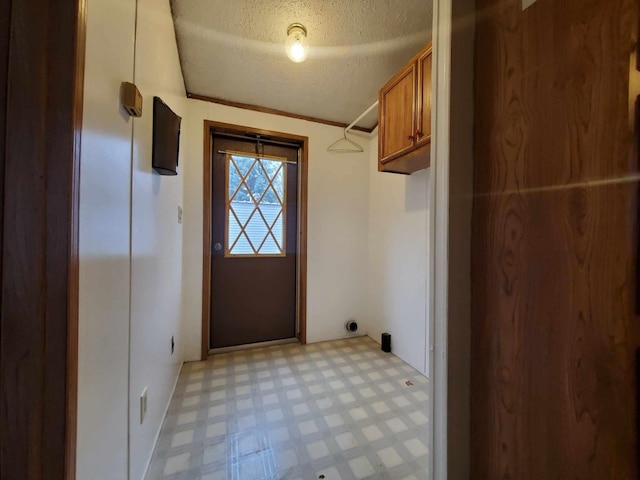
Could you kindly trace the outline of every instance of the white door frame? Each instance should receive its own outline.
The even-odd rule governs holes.
[[[469,478],[469,425],[470,270],[471,223],[473,164],[473,45],[475,25],[475,2],[471,0],[433,0],[433,86],[432,127],[429,226],[429,344],[430,412],[431,426],[429,452],[429,478],[437,480]],[[454,352],[455,357],[449,358],[449,351]]]
[[[449,191],[448,179],[449,175],[449,141],[451,38],[451,0],[433,0],[433,73],[432,128],[430,189],[429,230],[429,263],[430,267],[429,296],[430,360],[429,384],[431,389],[430,402],[431,435],[429,448],[431,477],[435,480],[445,480],[447,476],[447,350],[447,299],[448,295],[447,270],[448,247],[447,243]]]

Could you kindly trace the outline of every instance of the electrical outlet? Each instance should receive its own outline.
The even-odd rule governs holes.
[[[174,336],[172,336],[171,339],[171,355],[173,355],[174,354],[175,346]]]
[[[183,214],[183,210],[181,206],[178,206],[178,223],[181,224],[182,224]]]
[[[147,409],[147,387],[145,387],[140,397],[140,423],[141,425],[144,421],[146,415]]]

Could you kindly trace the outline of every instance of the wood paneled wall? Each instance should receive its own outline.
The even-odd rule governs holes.
[[[71,479],[75,477],[75,421],[77,358],[77,222],[79,163],[79,142],[81,126],[84,46],[84,2],[80,0],[9,0],[0,5],[0,119],[1,132],[0,165],[2,198],[0,319],[0,479],[10,480]]]
[[[472,267],[471,458],[473,479],[551,480],[556,479],[638,479],[635,351],[640,345],[640,319],[636,315],[636,255],[638,243],[638,158],[632,154],[632,133],[629,124],[629,59],[637,41],[638,7],[636,0],[540,0],[523,13],[520,0],[477,0],[475,83],[475,145]]]
[[[0,130],[1,134],[0,139],[5,140],[6,122],[7,88],[8,82],[9,49],[10,35],[10,24],[11,2],[4,2],[0,3]],[[3,237],[4,199],[4,173],[6,154],[6,150],[4,147],[4,142],[0,142],[0,157],[0,252],[2,251]],[[0,255],[0,286],[2,283],[2,255]],[[0,349],[2,340],[0,336]]]

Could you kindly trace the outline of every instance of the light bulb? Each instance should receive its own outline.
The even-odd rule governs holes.
[[[306,52],[304,47],[301,42],[297,41],[290,46],[288,53],[288,57],[294,62],[298,63],[304,61],[306,58]]]
[[[287,30],[286,52],[289,59],[296,63],[302,62],[306,59],[308,51],[308,47],[306,43],[306,30],[304,26],[296,23],[289,26]]]

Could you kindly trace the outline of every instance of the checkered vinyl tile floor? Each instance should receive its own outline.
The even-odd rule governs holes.
[[[428,410],[427,379],[394,355],[381,352],[379,345],[366,336],[303,346],[295,344],[217,355],[204,362],[189,363],[184,365],[152,458],[147,480],[271,480],[275,479],[312,480],[384,479],[427,480]]]

